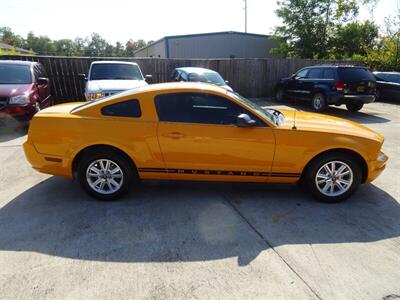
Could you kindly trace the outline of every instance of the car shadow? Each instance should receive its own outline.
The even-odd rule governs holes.
[[[20,194],[0,209],[0,251],[31,251],[55,256],[86,260],[121,262],[170,262],[201,261],[237,257],[239,265],[246,265],[271,245],[371,242],[400,236],[400,207],[398,202],[388,194],[373,185],[366,185],[348,202],[332,205],[313,202],[307,193],[289,186],[234,184],[182,183],[154,182],[143,184],[122,201],[112,202],[98,202],[89,197],[79,188],[77,183],[63,178],[50,177]],[[251,226],[266,233],[263,241]]]
[[[371,112],[365,113],[361,111],[357,112],[351,112],[344,108],[344,106],[341,108],[333,106],[328,106],[328,108],[321,113],[324,114],[352,120],[362,124],[366,124],[383,123],[390,122],[391,120],[381,116],[379,112]],[[255,102],[262,106],[274,106],[283,105],[299,110],[310,112],[315,112],[309,107],[309,103],[305,101],[286,101],[278,102],[274,100],[270,99],[264,99],[262,100],[258,100]]]
[[[21,137],[27,134],[28,130],[28,126],[23,126],[19,125],[13,126],[7,126],[9,125],[4,126],[0,125],[0,143],[10,141]]]

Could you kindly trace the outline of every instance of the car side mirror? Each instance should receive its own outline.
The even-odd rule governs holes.
[[[227,80],[225,80],[225,84],[228,85],[229,85],[229,81]]]
[[[47,85],[49,83],[49,79],[44,77],[41,77],[37,78],[37,84],[40,85]]]
[[[256,121],[252,119],[251,118],[249,115],[242,113],[244,114],[240,114],[237,118],[237,126],[240,127],[252,127],[256,125]]]
[[[152,83],[153,81],[153,76],[151,75],[145,75],[145,81],[149,83]]]
[[[87,81],[88,80],[86,76],[86,74],[78,74],[78,77],[83,80]]]

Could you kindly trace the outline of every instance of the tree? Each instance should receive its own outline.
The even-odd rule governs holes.
[[[85,49],[86,54],[90,55],[91,56],[104,56],[106,51],[106,49],[108,44],[105,39],[104,39],[97,33],[92,33],[91,37],[88,43],[87,49]]]
[[[3,41],[8,44],[17,47],[24,47],[24,41],[22,37],[13,33],[10,27],[0,27],[0,41]]]
[[[57,40],[53,42],[55,51],[56,54],[57,52],[57,55],[68,56],[73,56],[75,52],[75,48],[74,41],[73,41],[69,39],[60,39],[62,40]]]
[[[146,46],[147,45],[145,41],[142,39],[140,39],[136,41],[133,41],[131,38],[126,44],[126,48],[125,52],[127,56],[133,56],[135,51]]]
[[[330,44],[334,31],[335,26],[341,23],[351,21],[358,13],[358,4],[357,0],[283,0],[278,2],[278,8],[276,11],[277,16],[283,20],[283,25],[275,28],[275,35],[282,43],[286,43],[286,46],[279,45],[274,51],[279,53],[279,49],[289,56],[307,58],[323,58],[328,56],[329,52]],[[375,3],[375,0],[362,0],[362,3]]]
[[[395,17],[389,18],[386,19],[386,32],[384,36],[379,37],[378,43],[374,47],[367,49],[367,56],[365,61],[367,65],[373,69],[385,71],[396,71],[400,72],[400,8],[399,8]]]
[[[55,55],[56,51],[53,42],[46,36],[35,36],[33,32],[29,32],[26,39],[24,45],[26,46],[23,48],[29,49],[33,51],[38,54],[45,55]]]
[[[18,35],[14,34],[10,27],[0,27],[0,41],[2,40],[8,44],[17,47],[19,47],[34,51],[37,55],[51,55],[74,56],[105,56],[109,57],[116,56],[133,56],[134,51],[148,45],[151,41],[147,42],[142,39],[136,41],[130,40],[124,45],[120,42],[116,42],[115,45],[108,43],[99,33],[92,33],[91,37],[82,38],[78,37],[73,40],[69,39],[52,40],[46,36],[36,36],[33,32],[29,32],[26,39]],[[15,53],[8,51],[8,52],[2,51],[0,55]]]
[[[371,49],[375,46],[378,35],[379,30],[377,25],[370,21],[366,21],[363,23],[351,22],[345,25],[338,24],[335,29],[334,36],[332,39],[333,45],[332,58],[351,58],[356,55],[361,56],[367,56],[367,49]]]

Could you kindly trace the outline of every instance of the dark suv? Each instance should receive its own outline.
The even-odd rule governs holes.
[[[284,78],[280,80],[276,87],[276,99],[279,101],[288,98],[311,101],[312,108],[316,111],[322,111],[329,105],[340,105],[345,104],[349,111],[358,111],[367,103],[375,102],[376,84],[374,76],[367,68],[354,66],[343,66],[321,65],[302,68],[295,74],[288,78]]]

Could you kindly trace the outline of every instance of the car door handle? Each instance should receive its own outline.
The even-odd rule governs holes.
[[[169,132],[171,133],[167,133],[162,136],[166,137],[171,138],[173,139],[176,139],[183,138],[185,135],[179,132]]]

